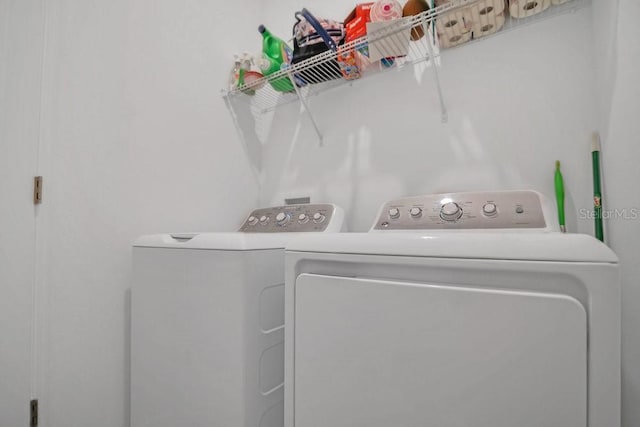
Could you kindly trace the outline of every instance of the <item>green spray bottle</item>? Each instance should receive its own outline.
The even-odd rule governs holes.
[[[283,40],[273,35],[266,29],[264,25],[260,25],[258,31],[262,34],[263,40],[263,52],[264,58],[268,61],[260,61],[259,65],[264,76],[267,77],[272,74],[288,67],[292,56],[292,50]],[[289,92],[295,89],[289,77],[283,77],[270,81],[271,86],[277,91],[282,92]]]

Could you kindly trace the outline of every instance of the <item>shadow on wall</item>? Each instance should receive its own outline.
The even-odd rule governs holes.
[[[553,198],[553,166],[556,159],[568,159],[566,176],[567,212],[575,211],[571,183],[588,182],[588,168],[576,173],[574,163],[580,162],[575,155],[576,131],[587,132],[591,110],[581,111],[575,105],[590,105],[582,99],[591,95],[571,96],[550,106],[549,94],[583,90],[583,82],[578,80],[573,88],[554,70],[520,52],[511,56],[513,63],[500,62],[502,51],[487,42],[488,49],[476,44],[473,49],[448,52],[443,57],[448,66],[439,68],[450,120],[444,124],[431,67],[409,66],[328,90],[307,100],[323,135],[322,148],[305,109],[298,103],[289,104],[263,116],[253,116],[246,104],[243,111],[236,110],[236,122],[261,183],[260,204],[280,204],[287,197],[311,196],[313,202],[335,202],[347,210],[349,230],[368,230],[381,203],[391,198],[437,192],[534,188]],[[577,227],[575,215],[567,214],[569,229]],[[538,77],[528,82],[533,72]],[[487,60],[487,53],[495,55]]]

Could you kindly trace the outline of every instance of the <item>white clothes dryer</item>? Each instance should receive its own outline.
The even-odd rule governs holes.
[[[559,233],[551,206],[533,190],[433,195],[389,201],[382,207],[370,232],[300,237],[288,243],[286,254],[285,427],[515,427],[611,427],[620,425],[620,288],[617,256],[602,243],[587,235]]]
[[[249,215],[238,232],[161,234],[141,237],[134,243],[133,258],[131,357],[131,427],[283,427],[284,334],[284,246],[291,238],[303,234],[321,234],[342,231],[344,212],[332,204],[308,204],[275,207],[255,210]]]

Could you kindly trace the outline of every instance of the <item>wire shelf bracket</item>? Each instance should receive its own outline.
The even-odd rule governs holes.
[[[323,136],[318,125],[316,120],[307,102],[301,92],[301,90],[296,83],[292,72],[289,70],[288,76],[295,90],[297,96],[309,118],[318,137],[319,141],[319,146],[323,147]]]

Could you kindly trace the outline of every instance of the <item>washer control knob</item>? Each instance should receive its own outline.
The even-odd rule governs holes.
[[[497,215],[497,206],[493,203],[487,203],[483,206],[482,211],[485,216],[492,217]]]
[[[257,218],[253,215],[249,217],[247,221],[249,225],[256,225],[258,222],[258,218]]]
[[[410,209],[410,215],[414,218],[418,218],[422,216],[422,209],[418,207],[414,207]]]
[[[278,225],[283,226],[289,223],[290,219],[290,216],[287,214],[283,212],[281,212],[277,214],[276,219]]]
[[[463,211],[457,203],[453,202],[450,202],[443,205],[441,209],[440,214],[441,218],[446,221],[452,222],[456,221],[462,217]]]
[[[319,212],[316,212],[313,216],[313,221],[318,224],[324,222],[326,216]]]
[[[298,216],[298,221],[300,224],[304,224],[308,222],[309,220],[308,214],[302,213]]]
[[[400,210],[397,208],[390,208],[388,214],[389,212],[389,217],[393,219],[396,219],[400,217]]]
[[[270,218],[268,216],[262,215],[259,220],[260,224],[265,225],[268,223]]]

